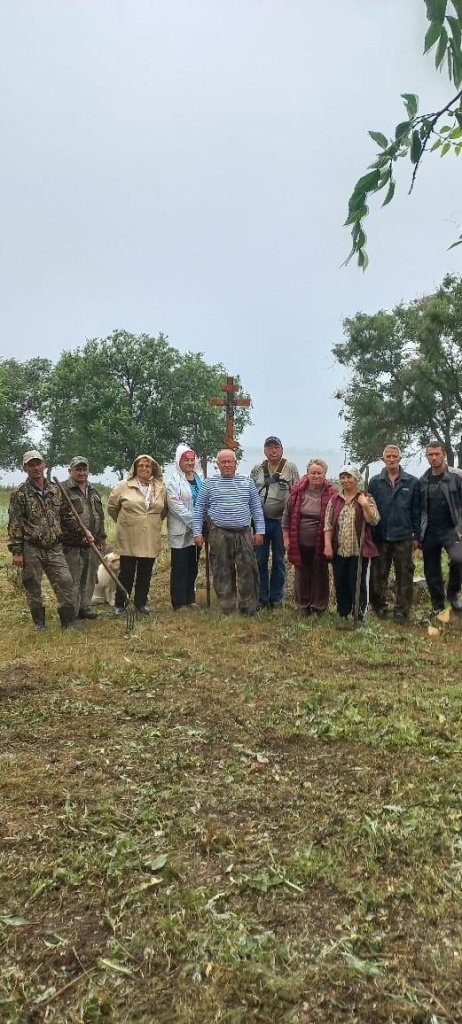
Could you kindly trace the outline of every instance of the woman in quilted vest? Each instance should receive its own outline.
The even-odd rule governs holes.
[[[330,499],[336,492],[335,487],[326,479],[327,465],[323,459],[314,458],[308,463],[306,475],[292,487],[282,521],[284,545],[289,560],[295,567],[295,597],[296,603],[304,615],[318,617],[327,609],[329,598],[329,570],[328,563],[324,555],[324,522],[326,509]]]
[[[352,465],[346,465],[341,468],[339,475],[341,491],[332,497],[327,506],[325,520],[325,555],[327,559],[332,560],[338,613],[343,619],[354,613],[356,584],[362,527],[365,522],[362,566],[360,588],[359,617],[361,621],[366,615],[369,598],[370,559],[377,556],[378,552],[372,538],[371,527],[378,524],[380,517],[376,504],[372,496],[359,491],[360,471]]]

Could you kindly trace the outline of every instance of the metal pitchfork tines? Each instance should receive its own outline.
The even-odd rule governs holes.
[[[88,541],[87,542],[118,588],[123,594],[126,600],[125,608],[126,624],[126,629],[127,633],[133,631],[135,624],[135,607],[126,589],[120,582],[117,576],[113,570],[99,550],[94,542]],[[75,508],[67,492],[57,478],[53,476],[53,481],[58,487],[60,491],[85,537],[88,531],[79,514]]]

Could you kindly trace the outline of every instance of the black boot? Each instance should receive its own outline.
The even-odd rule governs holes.
[[[31,612],[32,619],[34,624],[35,631],[39,632],[44,631],[46,627],[45,618],[45,609],[43,605],[42,607],[38,608]]]
[[[70,629],[81,630],[82,626],[76,617],[73,606],[64,606],[58,609],[59,618],[63,629]]]

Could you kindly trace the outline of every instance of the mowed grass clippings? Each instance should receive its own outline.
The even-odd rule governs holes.
[[[223,620],[206,609],[202,577],[198,596],[201,610],[174,615],[168,601],[168,554],[163,557],[154,577],[150,599],[156,616],[128,637],[107,610],[79,635],[59,630],[53,598],[47,591],[49,627],[44,635],[33,634],[23,595],[5,553],[0,571],[0,864],[0,1020],[15,1024],[98,1022],[321,1024],[337,1022],[442,1024],[462,1020],[462,846],[460,632],[455,618],[437,639],[415,624],[403,630],[373,618],[358,632],[340,625],[332,612],[315,624],[300,618],[290,601],[283,612]]]

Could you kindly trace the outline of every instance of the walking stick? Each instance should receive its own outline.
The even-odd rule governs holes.
[[[126,626],[127,632],[131,632],[135,624],[135,610],[134,605],[126,589],[120,582],[117,576],[111,567],[106,561],[94,542],[88,541],[90,547],[124,596],[126,600],[125,612],[126,616]],[[79,514],[75,508],[67,492],[57,478],[53,476],[53,481],[58,487],[80,528],[86,537],[88,531]]]
[[[210,607],[211,599],[210,574],[210,557],[209,553],[208,530],[206,530],[204,545],[205,551],[205,565],[206,587],[206,601],[207,607]],[[201,458],[201,463],[204,480],[207,478],[207,453],[205,452]]]
[[[360,594],[362,571],[364,541],[365,535],[366,521],[363,515],[363,520],[361,528],[359,543],[359,551],[355,591],[354,612],[354,626],[357,627],[359,622],[359,614]],[[364,493],[367,494],[369,477],[369,466],[366,467],[364,482]]]

